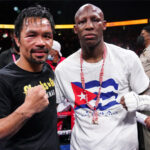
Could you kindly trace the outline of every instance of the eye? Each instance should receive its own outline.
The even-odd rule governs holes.
[[[28,34],[27,37],[34,37],[36,35],[34,34]]]
[[[86,20],[82,20],[78,22],[79,25],[83,24],[87,21]]]
[[[51,39],[52,37],[52,35],[50,34],[45,34],[44,37],[48,39]]]
[[[28,37],[34,37],[38,34],[34,32],[33,32],[29,32],[25,35]]]
[[[98,18],[93,18],[92,21],[95,22],[99,22],[102,21]]]

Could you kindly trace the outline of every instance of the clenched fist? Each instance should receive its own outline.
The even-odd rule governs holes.
[[[25,110],[26,108],[26,112],[27,110],[30,116],[31,114],[31,116],[36,113],[41,112],[43,110],[49,105],[48,96],[46,93],[46,92],[42,85],[38,85],[38,86],[33,87],[29,89],[25,98],[24,104],[23,105]]]

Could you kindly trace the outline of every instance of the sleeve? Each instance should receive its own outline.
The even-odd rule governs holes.
[[[2,118],[8,116],[11,112],[12,111],[11,108],[12,104],[10,90],[5,82],[2,81],[2,79],[0,79],[0,118]]]
[[[65,97],[62,90],[61,83],[61,79],[59,79],[59,75],[58,72],[57,73],[55,69],[55,84],[56,98],[56,103],[60,103],[65,101]]]
[[[145,121],[148,116],[144,114],[137,112],[136,113],[136,117],[137,121],[143,125],[145,125],[146,127],[146,125]]]
[[[147,111],[145,110],[149,111],[150,109],[150,96],[146,95],[138,95],[134,92],[131,92],[124,95],[125,102],[125,106],[126,105],[129,112],[138,111],[142,111],[144,110]]]
[[[149,85],[149,79],[145,72],[141,62],[138,56],[133,52],[132,51],[129,57],[128,65],[129,71],[130,72],[129,75],[129,81],[132,92],[133,91],[139,94],[140,93],[141,93],[147,89]]]

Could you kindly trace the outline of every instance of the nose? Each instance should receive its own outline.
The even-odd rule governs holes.
[[[44,47],[45,46],[45,42],[43,38],[41,37],[37,37],[36,42],[36,46]]]
[[[93,25],[92,21],[89,19],[88,21],[87,19],[86,26],[86,30],[92,30],[94,26]]]

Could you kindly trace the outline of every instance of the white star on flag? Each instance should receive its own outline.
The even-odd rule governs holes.
[[[80,101],[83,99],[85,99],[85,95],[81,92],[81,95],[77,95],[80,97]]]

